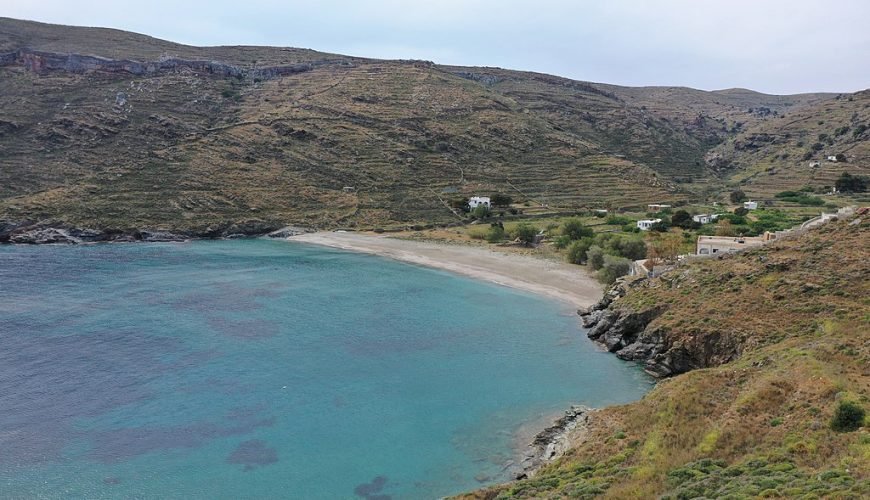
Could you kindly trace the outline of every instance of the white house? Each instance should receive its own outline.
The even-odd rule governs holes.
[[[693,216],[693,221],[703,224],[711,223],[717,220],[719,215],[717,214],[702,214]]]
[[[646,219],[637,221],[637,226],[640,230],[647,231],[651,228],[652,225],[656,223],[661,222],[662,219]]]
[[[809,162],[809,166],[813,168],[818,167],[820,167],[821,163],[817,160],[814,160]]]
[[[491,208],[491,204],[490,197],[474,196],[469,199],[468,204],[472,210],[481,205],[488,207],[486,208]]]
[[[752,201],[747,201],[743,203],[743,208],[744,208],[748,210],[756,210],[758,207],[758,202]]]
[[[830,155],[828,156],[827,157],[827,161],[832,162],[838,162],[837,156],[835,155]]]

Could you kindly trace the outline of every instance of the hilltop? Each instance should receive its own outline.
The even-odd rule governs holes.
[[[811,111],[830,102],[852,102],[829,94],[771,96],[745,90],[708,92],[676,87],[631,88],[577,81],[548,75],[503,69],[442,66],[426,61],[388,61],[328,54],[305,49],[266,47],[191,47],[118,30],[61,26],[2,18],[0,22],[0,215],[0,239],[28,227],[47,226],[94,229],[100,238],[146,229],[209,236],[236,233],[254,234],[291,224],[325,227],[375,227],[388,224],[445,223],[457,220],[449,206],[467,195],[500,191],[524,202],[564,208],[639,205],[655,201],[675,202],[718,194],[733,175],[705,162],[711,148],[724,148],[749,127],[764,127],[776,117]]]
[[[589,333],[621,357],[638,360],[657,375],[678,375],[663,380],[639,402],[593,412],[588,431],[568,454],[529,479],[471,494],[469,498],[552,498],[601,496],[612,498],[686,498],[803,497],[866,498],[870,491],[870,436],[866,428],[839,433],[830,426],[838,405],[852,402],[870,411],[870,303],[870,273],[865,250],[870,242],[870,221],[865,217],[835,222],[792,238],[721,259],[698,260],[654,279],[641,278],[616,287],[605,297],[623,296],[612,301],[605,299],[585,321],[593,327]]]

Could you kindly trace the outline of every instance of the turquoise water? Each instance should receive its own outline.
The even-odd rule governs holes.
[[[651,385],[639,369],[598,350],[583,334],[575,314],[566,307],[526,293],[384,259],[280,241],[242,240],[162,244],[116,244],[81,246],[0,246],[0,497],[89,498],[434,498],[506,479],[503,467],[515,454],[517,429],[576,403],[599,406],[637,400]]]

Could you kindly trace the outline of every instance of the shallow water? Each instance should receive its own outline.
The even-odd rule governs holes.
[[[429,498],[460,492],[506,478],[502,468],[514,455],[514,435],[523,425],[577,403],[598,406],[637,400],[651,385],[641,370],[599,350],[585,338],[573,310],[533,295],[380,258],[279,241],[243,240],[161,244],[127,244],[76,246],[0,246],[0,496],[59,498],[240,498],[263,497],[324,498]]]

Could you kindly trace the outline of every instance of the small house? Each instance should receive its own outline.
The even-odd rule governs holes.
[[[754,201],[747,201],[743,203],[743,207],[747,210],[756,210],[758,207],[758,202]]]
[[[355,187],[351,186],[344,186],[343,188],[343,192],[348,193],[352,193],[356,191]]]
[[[468,204],[470,209],[474,209],[481,205],[491,209],[491,204],[490,197],[474,196],[469,199]]]
[[[831,155],[827,156],[827,161],[836,163],[838,160],[836,155]]]
[[[814,160],[809,162],[809,167],[814,168],[820,167],[821,163],[821,162],[817,160]]]
[[[647,208],[649,212],[659,212],[665,209],[670,209],[672,205],[664,204],[649,204]]]
[[[717,220],[719,215],[717,214],[701,214],[693,216],[693,221],[702,224],[706,224],[711,223]]]
[[[637,221],[637,228],[643,231],[647,231],[655,224],[661,221],[663,219],[646,219]]]

